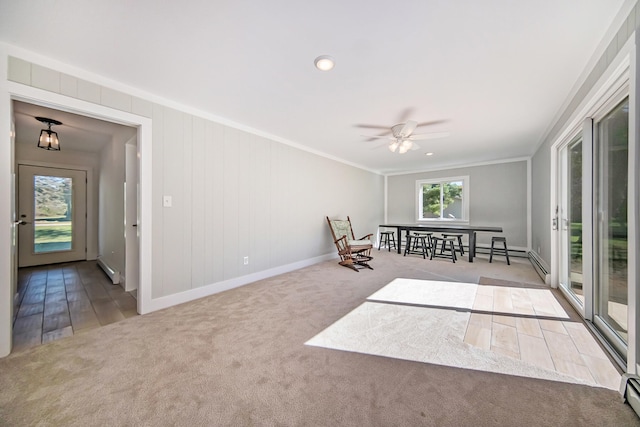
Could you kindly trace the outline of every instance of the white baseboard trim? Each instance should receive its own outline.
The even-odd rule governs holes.
[[[239,287],[244,285],[292,271],[336,258],[336,254],[332,253],[276,267],[247,275],[218,282],[175,294],[157,298],[150,300],[147,306],[149,310],[147,312],[152,312],[212,295],[221,292]]]

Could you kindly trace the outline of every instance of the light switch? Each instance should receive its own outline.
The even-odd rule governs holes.
[[[172,197],[170,196],[163,196],[163,207],[172,207]]]

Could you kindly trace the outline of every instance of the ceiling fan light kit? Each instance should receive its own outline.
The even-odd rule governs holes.
[[[413,144],[410,140],[403,140],[400,144],[398,151],[400,155],[405,153],[412,148]]]
[[[57,132],[53,131],[51,128],[52,125],[62,125],[62,122],[52,119],[41,117],[34,117],[39,121],[48,125],[48,129],[42,129],[38,140],[37,147],[47,150],[56,151],[60,151],[60,147],[59,140]]]
[[[449,136],[449,132],[435,132],[413,135],[414,130],[419,126],[434,124],[437,124],[443,121],[426,122],[419,124],[416,121],[410,120],[405,123],[400,123],[388,128],[392,135],[390,136],[380,135],[367,137],[374,139],[382,138],[390,140],[388,147],[389,151],[395,153],[404,154],[410,150],[417,150],[421,147],[412,141],[439,138]],[[378,128],[381,126],[361,125],[357,125],[360,127],[369,127]]]

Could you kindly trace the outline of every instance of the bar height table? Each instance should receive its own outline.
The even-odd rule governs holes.
[[[397,252],[401,255],[401,234],[404,229],[407,237],[411,231],[425,231],[445,233],[458,233],[467,234],[469,237],[469,251],[468,260],[472,263],[475,256],[476,244],[476,232],[481,232],[502,233],[503,231],[502,227],[490,226],[465,225],[461,224],[382,224],[378,227],[392,228],[396,228],[398,236]]]

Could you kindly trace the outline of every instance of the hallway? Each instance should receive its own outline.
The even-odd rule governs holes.
[[[13,353],[109,324],[137,315],[135,292],[125,292],[121,286],[112,284],[94,260],[25,268],[20,269],[18,275],[18,297],[16,303],[13,336]]]

